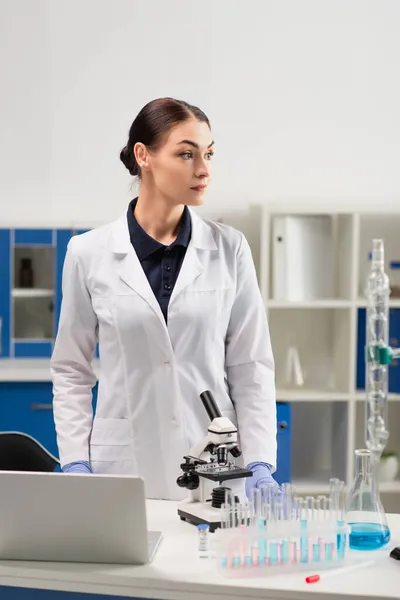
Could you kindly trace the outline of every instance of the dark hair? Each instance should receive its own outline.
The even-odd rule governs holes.
[[[167,97],[153,100],[144,106],[138,114],[130,127],[128,142],[119,155],[121,160],[132,176],[140,176],[140,168],[136,161],[133,150],[136,143],[141,142],[150,149],[155,150],[160,142],[163,135],[169,131],[176,124],[187,120],[193,118],[206,123],[210,126],[207,116],[197,107],[176,99]]]

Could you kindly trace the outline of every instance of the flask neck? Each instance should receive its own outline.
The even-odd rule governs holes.
[[[366,451],[358,451],[356,454],[356,475],[364,479],[366,479],[372,476],[372,457],[370,453]]]
[[[374,239],[373,242],[371,265],[373,269],[384,269],[384,244],[382,239]]]
[[[378,493],[378,465],[379,461],[376,460],[370,450],[364,449],[362,450],[356,450],[356,479],[359,483],[357,484],[368,487]]]

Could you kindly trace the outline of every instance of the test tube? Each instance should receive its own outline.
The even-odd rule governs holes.
[[[298,497],[293,496],[291,508],[289,516],[290,522],[289,526],[292,531],[292,535],[289,539],[289,563],[293,564],[297,563],[298,555],[297,557],[297,552],[298,542],[297,544],[298,536],[297,538],[298,533],[297,529],[299,525],[300,519],[300,501]]]
[[[342,529],[345,521],[346,501],[345,489],[343,481],[339,481],[338,488],[338,520],[337,522],[340,529]],[[346,534],[339,530],[337,537],[337,559],[342,559],[344,558],[346,543]]]
[[[321,519],[321,496],[317,496],[315,499],[315,519],[318,521],[322,520]]]
[[[323,506],[324,520],[330,522],[332,519],[332,499],[329,497],[324,497],[323,504]]]
[[[325,539],[321,538],[320,542],[321,544],[321,559],[331,561],[333,557],[334,542],[334,538],[332,535],[332,527],[336,525],[336,521],[332,507],[332,497],[328,497],[324,499],[324,511],[325,527],[328,532]]]
[[[282,498],[284,509],[284,519],[290,519],[292,510],[293,502],[293,488],[292,484],[288,483],[284,483],[281,487],[282,493]]]
[[[336,478],[331,478],[329,482],[330,490],[329,494],[332,501],[332,508],[334,512],[334,518],[339,521],[339,507],[340,485],[340,480]]]
[[[267,517],[270,504],[269,500],[270,498],[270,491],[271,485],[261,485],[260,488],[260,500],[261,504],[260,517],[261,522],[260,523],[260,527],[261,525],[265,528],[267,524]]]
[[[299,503],[300,521],[300,527],[301,531],[300,536],[300,563],[308,563],[308,530],[307,532],[308,524],[308,510],[307,503],[305,499],[300,499]]]
[[[315,498],[312,496],[307,496],[306,499],[307,503],[308,515],[308,519],[309,521],[313,521],[316,517],[316,505]]]
[[[338,488],[339,504],[339,519],[338,519],[342,524],[345,520],[346,506],[346,494],[345,485],[343,481],[340,481],[339,484]]]
[[[241,529],[243,524],[243,507],[242,503],[237,503],[236,508],[236,526]]]
[[[229,525],[229,521],[228,508],[227,506],[224,502],[221,506],[220,510],[221,520],[221,529],[227,529]]]

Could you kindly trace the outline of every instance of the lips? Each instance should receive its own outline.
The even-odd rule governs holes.
[[[197,191],[202,191],[208,186],[204,185],[197,185],[199,186],[195,186],[190,189]]]

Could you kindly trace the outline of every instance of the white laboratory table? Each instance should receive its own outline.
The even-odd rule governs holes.
[[[149,528],[162,530],[164,538],[151,565],[141,566],[104,565],[0,561],[0,586],[13,586],[8,588],[0,588],[0,598],[7,598],[5,591],[19,588],[20,595],[11,597],[24,599],[23,590],[29,593],[29,588],[38,590],[40,595],[33,598],[47,598],[46,593],[39,590],[52,590],[51,598],[65,598],[56,592],[68,592],[66,598],[82,598],[82,594],[100,594],[115,597],[173,600],[282,600],[306,600],[394,599],[400,598],[400,563],[389,557],[389,550],[400,543],[400,515],[389,515],[389,523],[392,533],[392,540],[386,549],[375,552],[363,553],[376,561],[373,567],[347,573],[312,584],[305,584],[304,577],[307,573],[297,573],[231,580],[218,573],[214,559],[199,558],[197,551],[197,530],[178,519],[175,502],[153,501],[147,503]]]
[[[197,532],[194,527],[180,521],[176,513],[176,506],[174,502],[148,501],[148,520],[149,528],[163,531],[164,538],[152,564],[139,567],[108,565],[0,561],[0,600],[75,600],[91,594],[113,597],[142,598],[157,600],[247,600],[253,599],[283,600],[332,600],[369,599],[400,599],[400,563],[389,558],[389,550],[400,543],[400,515],[388,515],[393,539],[386,549],[364,555],[377,561],[371,569],[351,572],[313,584],[306,584],[304,580],[305,573],[282,574],[259,578],[229,579],[218,573],[213,559],[200,559],[197,552]],[[48,359],[0,359],[0,381],[50,381],[50,375]],[[95,372],[99,374],[99,360],[93,363]]]

